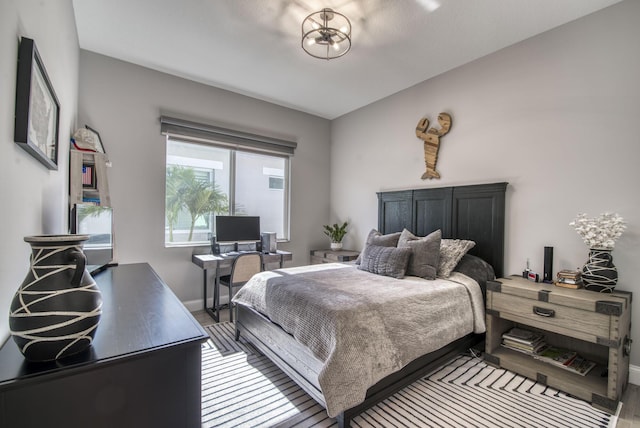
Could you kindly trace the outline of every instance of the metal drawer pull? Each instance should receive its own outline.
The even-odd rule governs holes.
[[[631,351],[631,347],[632,339],[631,339],[627,336],[625,336],[623,343],[623,356],[627,357],[628,356],[629,356]]]
[[[535,306],[533,308],[533,313],[539,316],[548,317],[554,317],[555,315],[555,310],[543,308]]]

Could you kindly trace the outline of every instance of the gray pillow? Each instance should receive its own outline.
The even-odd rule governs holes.
[[[437,230],[424,237],[418,237],[414,235],[405,228],[401,234],[398,243],[399,248],[407,247],[411,249],[411,256],[407,268],[406,275],[416,276],[431,280],[436,278],[440,257],[441,235],[441,230]]]
[[[366,245],[372,245],[388,247],[396,247],[402,232],[398,232],[385,235],[381,234],[378,230],[372,229],[369,234],[366,241]]]
[[[372,229],[369,233],[366,239],[365,244],[365,250],[368,245],[373,245],[387,247],[396,247],[401,234],[401,232],[392,233],[390,234],[384,235],[375,229]],[[359,265],[362,259],[362,252],[358,257],[355,262],[356,265]]]
[[[358,269],[379,275],[388,276],[400,279],[404,277],[411,252],[410,248],[404,248],[388,247],[373,245],[368,245],[364,250],[362,254],[362,259]]]
[[[484,260],[476,256],[469,254],[465,254],[461,259],[455,268],[454,271],[462,273],[471,278],[477,281],[480,286],[484,296],[486,296],[486,281],[495,279],[495,273],[492,266]]]
[[[439,266],[437,274],[439,277],[448,278],[461,259],[469,250],[475,246],[475,241],[452,239],[442,239],[441,242]]]

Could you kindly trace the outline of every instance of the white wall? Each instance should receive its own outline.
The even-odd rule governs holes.
[[[506,242],[505,273],[521,273],[529,257],[532,269],[543,271],[543,246],[554,246],[554,270],[580,267],[586,261],[588,249],[568,223],[580,212],[596,215],[606,211],[619,212],[628,222],[628,228],[612,252],[619,271],[619,288],[639,293],[640,261],[640,201],[638,195],[640,180],[640,48],[640,2],[630,0],[475,61],[339,118],[332,123],[331,196],[332,216],[342,219],[350,218],[356,224],[344,244],[359,249],[369,229],[377,226],[377,191],[507,181]],[[450,133],[442,138],[437,169],[443,178],[436,181],[421,181],[424,169],[423,144],[415,135],[415,127],[422,116],[428,116],[434,122],[440,111],[450,112],[454,121]],[[640,329],[633,328],[632,364],[640,364]],[[640,326],[640,307],[635,306],[632,325]]]
[[[327,243],[321,228],[329,216],[329,199],[330,121],[233,93],[186,80],[86,51],[80,51],[79,125],[88,124],[99,132],[113,167],[108,170],[111,198],[114,211],[116,254],[119,263],[149,262],[182,301],[201,305],[203,272],[191,262],[192,248],[164,248],[165,140],[160,133],[159,117],[161,113],[217,123],[247,131],[297,141],[298,147],[292,161],[291,242],[278,247],[294,253],[293,265],[308,264],[310,249]]]
[[[79,48],[71,0],[49,2],[34,0],[1,0],[0,5],[0,95],[0,194],[3,202],[0,211],[0,235],[3,241],[0,247],[0,343],[9,335],[8,317],[10,304],[13,295],[25,277],[29,266],[30,246],[22,240],[24,236],[48,233],[67,233],[68,154],[70,130],[74,128],[77,109],[77,92]],[[58,171],[50,171],[13,141],[17,59],[19,38],[23,36],[34,39],[60,104],[60,119]]]

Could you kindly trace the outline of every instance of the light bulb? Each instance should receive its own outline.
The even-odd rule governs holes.
[[[338,42],[334,42],[332,45],[333,49],[337,51],[340,49],[340,44]]]
[[[315,44],[316,43],[315,38],[308,38],[307,41],[307,45],[310,46]]]

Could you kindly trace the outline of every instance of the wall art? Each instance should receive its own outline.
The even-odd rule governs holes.
[[[429,120],[425,117],[420,120],[416,128],[416,136],[420,139],[424,141],[424,154],[426,169],[421,178],[426,179],[440,178],[440,174],[435,170],[440,142],[440,138],[449,132],[452,120],[449,114],[442,112],[438,116],[439,130],[433,127],[429,128]]]
[[[36,47],[34,40],[22,36],[18,51],[15,122],[14,141],[49,169],[58,170],[58,137],[60,106],[41,58]]]

